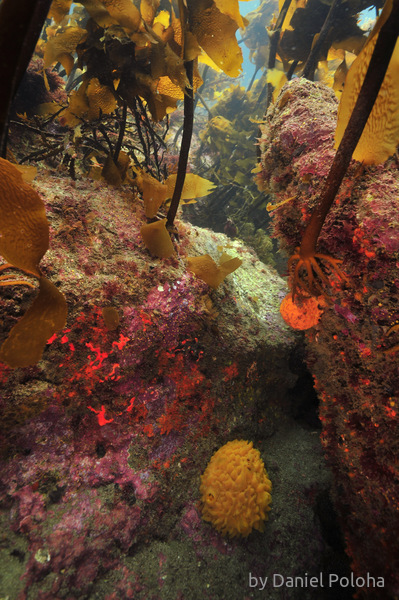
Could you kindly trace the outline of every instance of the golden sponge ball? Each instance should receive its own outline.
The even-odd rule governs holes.
[[[224,535],[246,537],[254,529],[263,531],[267,513],[270,509],[272,486],[258,450],[254,449],[252,443],[244,440],[235,440],[227,443],[218,450],[212,457],[201,478],[201,484],[200,488],[202,504],[202,516],[204,520],[212,523],[216,529]]]

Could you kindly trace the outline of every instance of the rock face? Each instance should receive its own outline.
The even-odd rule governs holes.
[[[141,203],[127,187],[120,191],[88,180],[71,184],[70,179],[48,173],[40,175],[35,185],[45,201],[51,228],[51,246],[41,264],[47,277],[65,293],[69,311],[67,327],[49,340],[42,359],[36,366],[13,370],[1,364],[1,455],[0,518],[2,522],[0,596],[12,599],[179,599],[264,597],[258,578],[278,573],[288,577],[319,573],[333,551],[325,541],[316,510],[330,483],[317,434],[294,421],[288,391],[296,382],[287,365],[297,340],[279,316],[279,304],[286,292],[286,283],[240,242],[180,223],[176,256],[164,261],[151,258],[143,245],[138,231],[144,220]],[[264,535],[256,531],[246,539],[226,540],[199,517],[200,477],[215,450],[232,439],[250,439],[260,451],[273,484],[272,507]],[[243,264],[214,291],[187,270],[185,257],[207,253],[217,258],[223,250],[242,259]],[[23,292],[21,287],[2,287],[2,338],[27,308],[36,291]],[[318,589],[288,590],[291,598],[322,598]],[[281,598],[281,579],[275,589],[268,583],[269,598]]]
[[[398,329],[399,317],[398,235],[399,191],[398,162],[396,156],[381,165],[363,168],[353,161],[323,228],[317,251],[342,260],[341,267],[348,279],[344,286],[331,277],[331,306],[325,310],[319,324],[307,334],[308,364],[314,376],[321,404],[320,415],[323,427],[322,441],[327,458],[334,472],[335,504],[339,512],[346,539],[347,549],[362,597],[399,598],[399,472],[398,465],[399,439],[398,435],[399,413]],[[333,142],[337,105],[333,92],[322,85],[296,79],[284,87],[275,106],[269,112],[260,139],[263,170],[259,177],[264,186],[275,194],[275,202],[288,201],[273,212],[274,232],[289,255],[298,245],[334,156]],[[367,575],[384,578],[384,589],[375,589],[371,580],[367,583]]]

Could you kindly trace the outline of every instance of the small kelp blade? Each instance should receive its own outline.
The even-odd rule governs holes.
[[[113,331],[117,329],[119,325],[120,321],[119,313],[118,313],[117,309],[111,306],[106,306],[102,308],[102,315],[106,327],[109,331]]]
[[[142,226],[140,232],[145,245],[151,254],[159,258],[168,258],[174,254],[174,248],[168,231],[166,228],[166,218]]]
[[[160,207],[165,201],[168,195],[168,188],[166,184],[159,181],[151,175],[140,169],[136,169],[136,184],[142,195],[144,204],[145,214],[147,218],[155,218]]]
[[[238,257],[232,258],[224,253],[220,259],[220,263],[219,267],[209,254],[193,257],[187,257],[188,269],[214,289],[216,289],[225,278],[229,274],[238,268],[243,262]]]
[[[210,194],[216,187],[214,183],[193,173],[186,173],[185,179],[182,191],[181,198],[182,201],[186,201],[206,196]],[[176,184],[177,174],[170,174],[166,181],[166,185],[168,186],[168,195],[172,197],[174,188]]]
[[[41,276],[40,281],[39,293],[32,305],[25,314],[11,330],[7,338],[0,349],[0,360],[12,368],[32,366],[41,359],[46,342],[54,333],[65,326],[67,313],[67,307],[65,297],[47,278]]]

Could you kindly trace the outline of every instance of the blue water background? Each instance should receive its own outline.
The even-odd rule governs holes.
[[[247,88],[248,85],[253,75],[254,69],[254,65],[250,62],[249,57],[249,50],[245,44],[240,44],[243,54],[243,74],[239,77],[240,84]],[[260,4],[260,0],[252,0],[248,1],[239,1],[240,13],[244,16],[250,12],[257,9]],[[239,40],[241,36],[239,32],[237,32],[237,39]],[[267,38],[267,33],[265,28],[265,38]],[[260,72],[257,74],[260,75]]]
[[[241,85],[247,87],[253,75],[255,66],[249,61],[249,50],[244,44],[240,44],[243,54],[243,74],[238,79]],[[246,1],[239,1],[240,13],[244,16],[250,12],[257,9],[262,2],[259,0]],[[364,24],[369,23],[371,19],[375,18],[375,8],[370,8],[360,13],[359,24],[360,28]],[[237,39],[239,40],[241,36],[239,30],[237,33]],[[268,36],[265,28],[265,38]],[[276,9],[276,14],[279,12]],[[260,71],[257,76],[260,76]]]

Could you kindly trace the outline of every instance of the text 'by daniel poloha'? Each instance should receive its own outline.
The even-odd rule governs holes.
[[[316,575],[310,575],[306,573],[300,576],[289,576],[277,573],[270,576],[261,577],[250,572],[248,582],[250,588],[262,591],[268,588],[323,588],[340,587],[345,588],[349,587],[360,588],[384,588],[384,578],[372,576],[368,573],[363,576],[356,576],[352,573],[347,578],[333,573],[326,573],[321,572]]]

